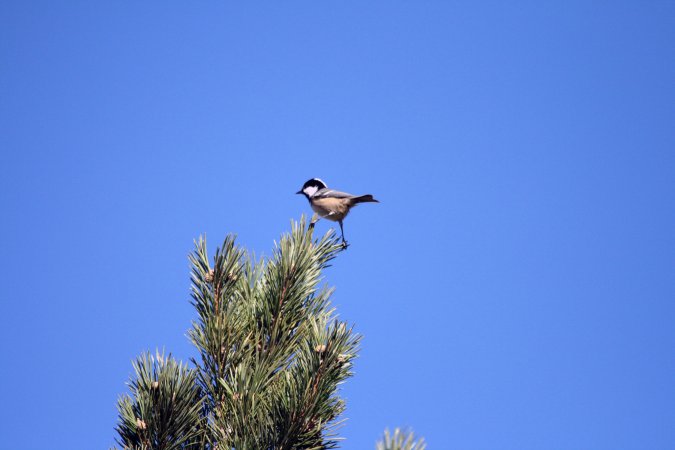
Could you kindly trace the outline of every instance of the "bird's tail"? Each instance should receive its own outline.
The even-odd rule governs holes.
[[[379,203],[379,201],[373,198],[373,196],[369,194],[360,196],[351,199],[351,203],[354,204],[369,202],[375,202]]]

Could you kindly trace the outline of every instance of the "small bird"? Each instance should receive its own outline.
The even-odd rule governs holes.
[[[312,208],[321,218],[325,218],[339,223],[341,231],[343,247],[349,246],[344,238],[343,221],[349,212],[351,208],[360,203],[375,202],[379,203],[379,201],[373,198],[371,194],[357,196],[327,188],[327,185],[320,179],[314,178],[305,182],[301,190],[296,193],[305,195]],[[313,226],[319,219],[313,220],[309,226]]]

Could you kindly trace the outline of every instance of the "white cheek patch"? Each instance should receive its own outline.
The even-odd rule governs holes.
[[[303,191],[307,196],[312,197],[318,190],[319,189],[315,186],[309,186],[304,189],[303,190]]]

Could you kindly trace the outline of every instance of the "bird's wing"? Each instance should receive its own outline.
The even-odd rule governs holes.
[[[350,198],[354,197],[353,195],[348,193],[338,191],[331,189],[325,188],[316,192],[312,197],[315,198]]]

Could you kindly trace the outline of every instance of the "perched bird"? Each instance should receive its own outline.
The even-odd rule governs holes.
[[[346,248],[348,244],[344,238],[343,221],[352,207],[360,203],[375,202],[379,203],[379,201],[373,198],[371,194],[356,196],[331,189],[329,189],[323,181],[317,178],[313,178],[305,182],[301,190],[296,193],[305,195],[312,208],[321,218],[325,218],[339,223],[341,231],[343,246]],[[318,219],[312,221],[311,226],[313,226]]]

